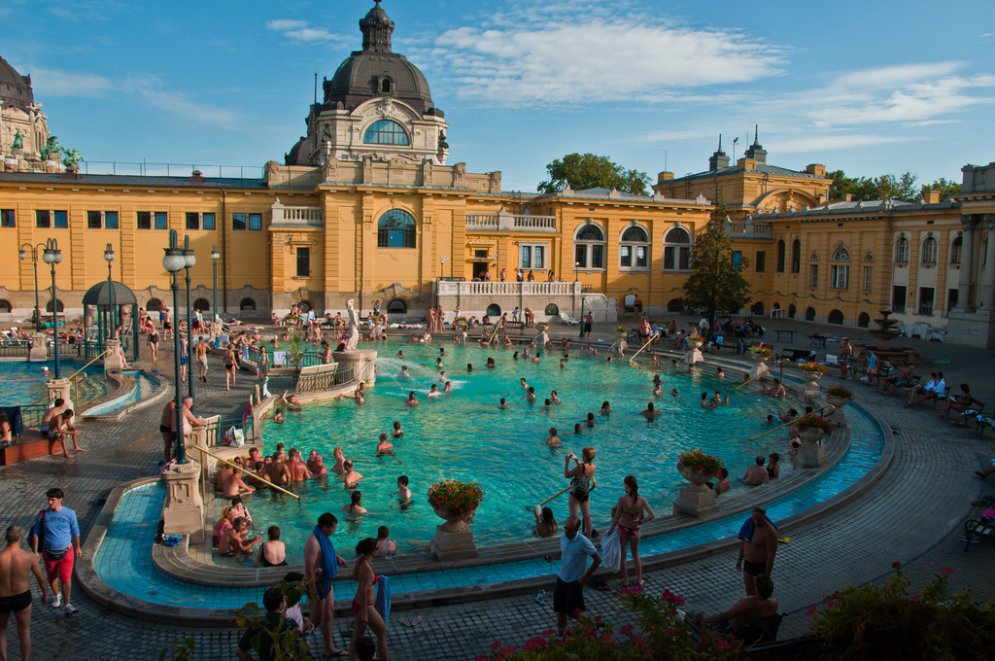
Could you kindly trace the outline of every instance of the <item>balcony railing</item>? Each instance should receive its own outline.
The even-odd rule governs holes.
[[[581,296],[581,284],[577,282],[514,282],[436,281],[436,293],[441,296],[472,296],[476,295],[487,296],[528,296],[532,295],[545,296]]]
[[[322,207],[299,207],[283,206],[278,199],[272,206],[272,225],[279,226],[308,226],[319,227],[324,224],[324,219]]]
[[[724,224],[724,230],[727,235],[734,238],[755,239],[772,239],[772,227],[770,223],[762,222],[751,222],[730,222]]]
[[[482,232],[515,232],[556,233],[556,216],[544,216],[523,214],[519,215],[511,214],[503,211],[495,214],[467,214],[466,219],[466,230]]]

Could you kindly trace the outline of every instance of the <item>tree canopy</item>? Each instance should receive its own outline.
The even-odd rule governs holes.
[[[540,193],[553,193],[561,191],[567,186],[575,190],[601,187],[636,194],[647,194],[650,178],[646,173],[626,168],[612,161],[608,157],[587,153],[583,154],[571,153],[546,165],[548,177],[537,186]]]
[[[942,199],[958,195],[960,191],[960,184],[943,178],[938,179],[930,184],[917,185],[918,178],[908,171],[896,177],[893,173],[875,177],[848,177],[843,170],[828,171],[825,175],[833,180],[829,192],[830,200],[843,200],[848,193],[854,201],[878,200],[892,198],[909,202],[916,202],[924,197],[927,190],[939,190]]]
[[[731,239],[723,230],[722,221],[710,221],[701,234],[696,237],[692,252],[692,272],[682,286],[684,303],[688,307],[705,309],[710,323],[714,321],[716,312],[720,310],[738,310],[747,306],[750,301],[750,285],[739,270],[749,265],[745,258],[735,265],[733,261],[733,251]]]

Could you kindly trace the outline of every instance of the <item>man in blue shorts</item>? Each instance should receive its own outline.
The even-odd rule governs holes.
[[[579,533],[580,521],[578,517],[572,515],[564,522],[561,540],[561,562],[553,597],[553,609],[557,613],[558,627],[561,632],[566,628],[568,614],[572,617],[585,610],[583,588],[600,565],[602,560],[594,545],[587,537]],[[592,557],[593,561],[588,568],[587,557]]]
[[[62,505],[64,494],[61,488],[52,488],[47,493],[48,507],[36,515],[31,537],[31,545],[36,553],[41,553],[53,595],[49,605],[54,609],[62,607],[66,616],[74,615],[79,611],[71,603],[71,579],[75,558],[82,558],[78,519],[75,511]]]
[[[312,610],[311,619],[320,628],[324,641],[324,658],[346,656],[347,652],[334,646],[332,634],[333,630],[332,626],[334,611],[334,596],[333,581],[339,569],[346,567],[346,560],[337,554],[329,537],[334,533],[337,526],[337,519],[333,514],[326,512],[319,516],[317,524],[305,543],[304,552],[305,578],[306,585],[318,595],[318,602]]]

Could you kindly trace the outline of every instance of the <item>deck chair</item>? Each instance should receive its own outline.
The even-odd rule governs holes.
[[[580,323],[578,319],[573,319],[570,315],[564,312],[560,312],[559,316],[562,323],[569,326],[577,325]]]

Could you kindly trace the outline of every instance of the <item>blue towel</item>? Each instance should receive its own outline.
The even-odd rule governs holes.
[[[322,533],[319,527],[315,526],[313,533],[317,539],[321,550],[322,569],[321,578],[321,582],[330,584],[331,580],[337,575],[338,569],[337,559],[334,547],[330,539]]]
[[[375,604],[375,609],[381,616],[386,627],[389,623],[391,606],[390,585],[390,581],[387,576],[381,575],[378,581],[378,586]]]
[[[739,531],[737,538],[741,540],[747,541],[751,540],[755,529],[755,525],[751,516],[744,522]],[[772,521],[768,519],[776,531],[779,527]]]

